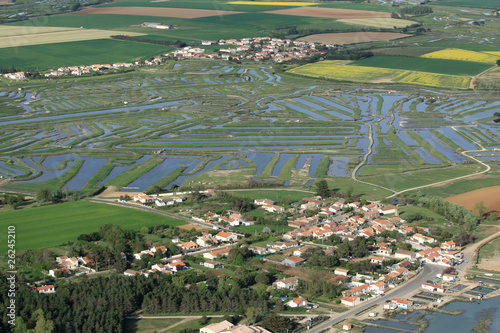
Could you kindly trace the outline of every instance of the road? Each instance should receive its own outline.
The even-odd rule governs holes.
[[[186,221],[206,228],[213,229],[214,225],[209,223],[199,221],[183,216],[167,212],[153,208],[133,203],[123,202],[119,202],[112,200],[100,199],[92,198],[88,198],[84,200],[95,202],[102,203],[137,209],[163,215]],[[217,226],[217,228],[223,230],[239,235],[244,236],[244,234],[239,232],[234,231],[227,228]]]
[[[339,314],[333,318],[326,321],[314,327],[306,332],[313,333],[317,333],[329,328],[334,325],[353,316],[358,313],[363,311],[375,305],[383,304],[388,300],[395,298],[406,298],[408,294],[412,291],[418,290],[421,286],[422,283],[433,279],[438,274],[442,272],[443,268],[442,266],[432,265],[424,265],[422,271],[417,275],[411,279],[409,281],[398,286],[394,289],[390,291],[383,296],[367,301],[361,305],[357,306],[350,310]]]

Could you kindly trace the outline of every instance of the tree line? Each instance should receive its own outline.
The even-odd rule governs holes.
[[[175,46],[181,48],[187,46],[187,43],[183,41],[179,40],[174,41],[168,40],[159,40],[148,38],[144,38],[136,37],[125,35],[114,35],[110,38],[121,40],[124,40],[138,42],[145,43],[162,45],[167,46]]]

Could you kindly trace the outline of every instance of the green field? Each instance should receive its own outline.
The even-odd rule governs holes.
[[[252,190],[248,190],[240,191],[227,191],[235,195],[247,197],[253,200],[258,199],[269,199],[274,201],[279,204],[280,200],[291,200],[295,202],[299,202],[305,197],[311,197],[315,195],[313,191],[311,192],[302,191],[286,190],[282,189],[264,190]]]
[[[52,68],[57,68],[62,66],[85,65],[90,65],[97,62],[102,64],[106,63],[123,62],[135,60],[142,60],[168,52],[175,48],[158,45],[108,39],[86,41],[48,44],[17,47],[0,49],[0,59],[2,59],[2,67],[13,67],[23,69]]]
[[[1,230],[7,230],[8,226],[16,226],[16,251],[21,252],[29,248],[34,249],[56,246],[71,241],[75,241],[80,234],[95,232],[101,225],[109,223],[121,226],[126,229],[138,230],[143,227],[165,224],[176,226],[186,224],[183,221],[161,215],[134,209],[84,201],[77,201],[68,203],[0,213],[0,224]],[[0,238],[2,245],[0,253],[6,253],[6,232],[2,232]]]
[[[363,66],[407,70],[411,70],[443,74],[458,75],[475,75],[491,67],[491,65],[472,62],[452,60],[403,57],[379,56],[375,56],[356,61],[350,65]]]
[[[482,0],[478,1],[466,0],[439,0],[434,2],[433,3],[433,4],[440,5],[457,7],[461,6],[466,7],[489,8],[493,8],[497,9],[499,4],[497,0]]]

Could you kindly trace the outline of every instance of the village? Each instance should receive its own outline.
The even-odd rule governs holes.
[[[327,313],[330,309],[320,302],[309,300],[300,294],[301,274],[309,269],[321,269],[334,274],[327,282],[342,288],[341,295],[335,301],[336,312],[341,308],[356,308],[366,303],[384,297],[385,301],[380,307],[380,311],[386,312],[419,308],[434,307],[445,298],[467,292],[478,284],[465,285],[464,277],[459,275],[455,268],[463,262],[464,258],[459,246],[452,240],[439,240],[430,236],[428,228],[412,225],[398,216],[399,206],[387,205],[376,202],[348,202],[343,199],[333,200],[315,196],[305,198],[293,208],[278,205],[272,200],[262,198],[254,200],[254,204],[268,214],[277,216],[293,209],[303,216],[288,220],[288,225],[293,230],[254,242],[251,234],[231,229],[235,227],[255,226],[256,221],[252,221],[239,212],[231,210],[222,215],[207,210],[204,214],[189,217],[193,225],[200,224],[197,233],[190,239],[173,238],[168,241],[178,249],[176,255],[163,244],[146,243],[147,249],[133,253],[120,252],[120,258],[130,266],[121,273],[127,277],[161,274],[174,275],[185,272],[212,272],[217,276],[226,276],[227,268],[238,259],[229,259],[232,252],[245,253],[245,259],[262,266],[257,270],[269,271],[270,266],[280,273],[272,275],[266,287],[281,296],[285,308],[322,311]],[[87,257],[74,257],[60,256],[54,259],[58,266],[49,272],[49,276],[62,278],[78,275],[97,274],[95,262]],[[120,201],[129,205],[155,207],[181,206],[186,198],[180,195],[168,196],[137,193],[127,201],[124,197]],[[431,265],[437,274],[418,284],[417,289],[405,290],[406,298],[399,298],[400,293],[388,299],[386,294],[415,280],[425,265]],[[315,255],[337,258],[334,265],[319,267]],[[201,332],[232,332],[226,322]],[[36,288],[39,293],[55,293],[57,288],[53,285],[43,285]],[[359,257],[349,246],[363,248]],[[140,268],[136,263],[144,260],[148,263],[146,268]]]
[[[254,38],[233,39],[214,41],[203,41],[198,46],[187,46],[143,61],[127,62],[119,62],[111,64],[76,65],[64,67],[60,67],[43,74],[43,77],[48,78],[58,77],[67,75],[80,76],[115,69],[159,65],[165,62],[165,58],[186,59],[210,59],[233,60],[247,60],[262,61],[269,60],[280,63],[297,59],[304,59],[319,54],[326,53],[317,49],[319,45],[324,44],[306,42],[295,40],[266,37],[256,37]],[[11,80],[21,80],[29,78],[31,73],[26,71],[19,71],[3,74],[4,77]],[[213,45],[221,45],[220,49],[213,53],[208,53],[204,46],[210,46]],[[335,45],[324,45],[324,47],[331,48]]]

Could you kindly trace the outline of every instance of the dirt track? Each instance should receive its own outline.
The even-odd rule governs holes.
[[[242,13],[235,11],[225,11],[215,10],[193,9],[154,7],[103,7],[99,8],[86,8],[82,10],[70,13],[73,14],[110,14],[135,15],[165,17],[180,18],[195,18]]]
[[[487,208],[488,208],[487,212],[496,211],[500,213],[500,186],[493,186],[484,188],[445,198],[449,202],[464,206],[468,209],[475,212],[474,208],[474,204],[480,201],[484,201]]]
[[[283,9],[270,11],[266,11],[265,13],[276,14],[288,15],[301,16],[313,17],[330,18],[341,19],[364,18],[385,17],[389,17],[392,15],[390,13],[382,12],[359,10],[332,8],[306,7],[296,7],[298,8]]]
[[[408,34],[393,33],[387,32],[350,32],[348,33],[331,33],[310,35],[305,37],[299,38],[300,41],[312,42],[316,42],[328,44],[347,44],[368,42],[375,41],[387,41],[400,38],[412,36]]]

